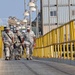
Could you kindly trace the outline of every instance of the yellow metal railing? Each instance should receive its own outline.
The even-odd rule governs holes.
[[[33,55],[33,56],[43,58],[43,57],[46,58],[60,58],[74,60],[75,58],[75,20],[73,20],[57,28],[52,30],[46,34],[38,38],[37,37],[36,44],[36,48],[34,48]]]
[[[3,52],[3,48],[2,37],[2,30],[4,30],[4,27],[2,25],[0,28],[0,58],[2,58]]]

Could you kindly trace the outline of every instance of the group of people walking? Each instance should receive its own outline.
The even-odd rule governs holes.
[[[30,26],[27,26],[26,29],[26,31],[22,33],[22,31],[21,33],[17,27],[15,32],[12,32],[9,27],[6,27],[2,33],[2,35],[4,47],[5,60],[9,60],[13,58],[15,58],[17,60],[21,59],[21,57],[24,53],[25,48],[26,50],[25,54],[26,52],[26,59],[29,60],[30,59],[31,61],[32,58],[33,50],[35,43],[36,40],[34,32],[32,31]]]

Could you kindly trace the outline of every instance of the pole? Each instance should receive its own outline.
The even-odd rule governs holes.
[[[69,21],[71,20],[71,16],[70,13],[71,15],[70,10],[70,0],[68,0],[69,8]]]
[[[38,20],[38,11],[37,0],[35,0],[36,4],[35,2],[36,6],[36,37],[40,36],[39,35],[39,31]]]
[[[31,7],[29,7],[29,20],[31,28],[32,30],[32,21],[31,23],[32,19],[31,12]]]
[[[26,9],[26,0],[24,0],[24,13]],[[24,18],[25,20],[25,15]]]
[[[49,27],[49,32],[51,30],[50,23],[50,0],[48,0],[48,15]]]
[[[57,10],[56,8],[57,14],[57,28],[59,26],[58,21],[58,0],[56,0]]]
[[[26,11],[26,0],[24,0],[24,14]],[[24,23],[25,27],[27,26],[27,23]],[[25,18],[27,16],[24,16],[24,20]]]
[[[38,20],[38,7],[36,5],[36,37],[40,36],[39,35],[39,31]]]

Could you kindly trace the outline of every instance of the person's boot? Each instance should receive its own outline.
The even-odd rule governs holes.
[[[5,57],[5,60],[7,60],[7,57]]]
[[[30,60],[32,60],[32,57],[30,57]]]
[[[9,60],[9,57],[6,57],[6,60]]]
[[[30,60],[34,59],[32,58],[32,54],[30,54]]]
[[[22,57],[18,56],[18,60],[22,59],[20,58]]]
[[[26,59],[29,60],[29,55],[28,56],[27,54]]]
[[[29,60],[29,58],[25,58],[28,60]]]

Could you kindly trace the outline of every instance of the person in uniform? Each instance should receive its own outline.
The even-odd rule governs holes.
[[[10,29],[9,27],[6,27],[4,33],[3,31],[2,35],[4,46],[5,58],[7,60],[9,60],[12,54],[13,50],[13,46],[14,38],[14,34]]]
[[[27,26],[27,29],[24,35],[25,40],[24,44],[25,42],[26,52],[26,57],[28,61],[29,59],[32,60],[33,48],[34,48],[35,40],[36,39],[35,36],[34,32],[32,31],[30,26]]]
[[[23,53],[23,49],[24,51],[22,44],[23,40],[23,36],[21,32],[20,32],[18,28],[16,28],[15,37],[14,35],[15,46],[14,44],[15,51],[15,59],[19,59],[20,59]],[[17,58],[16,57],[17,55],[19,57]]]

